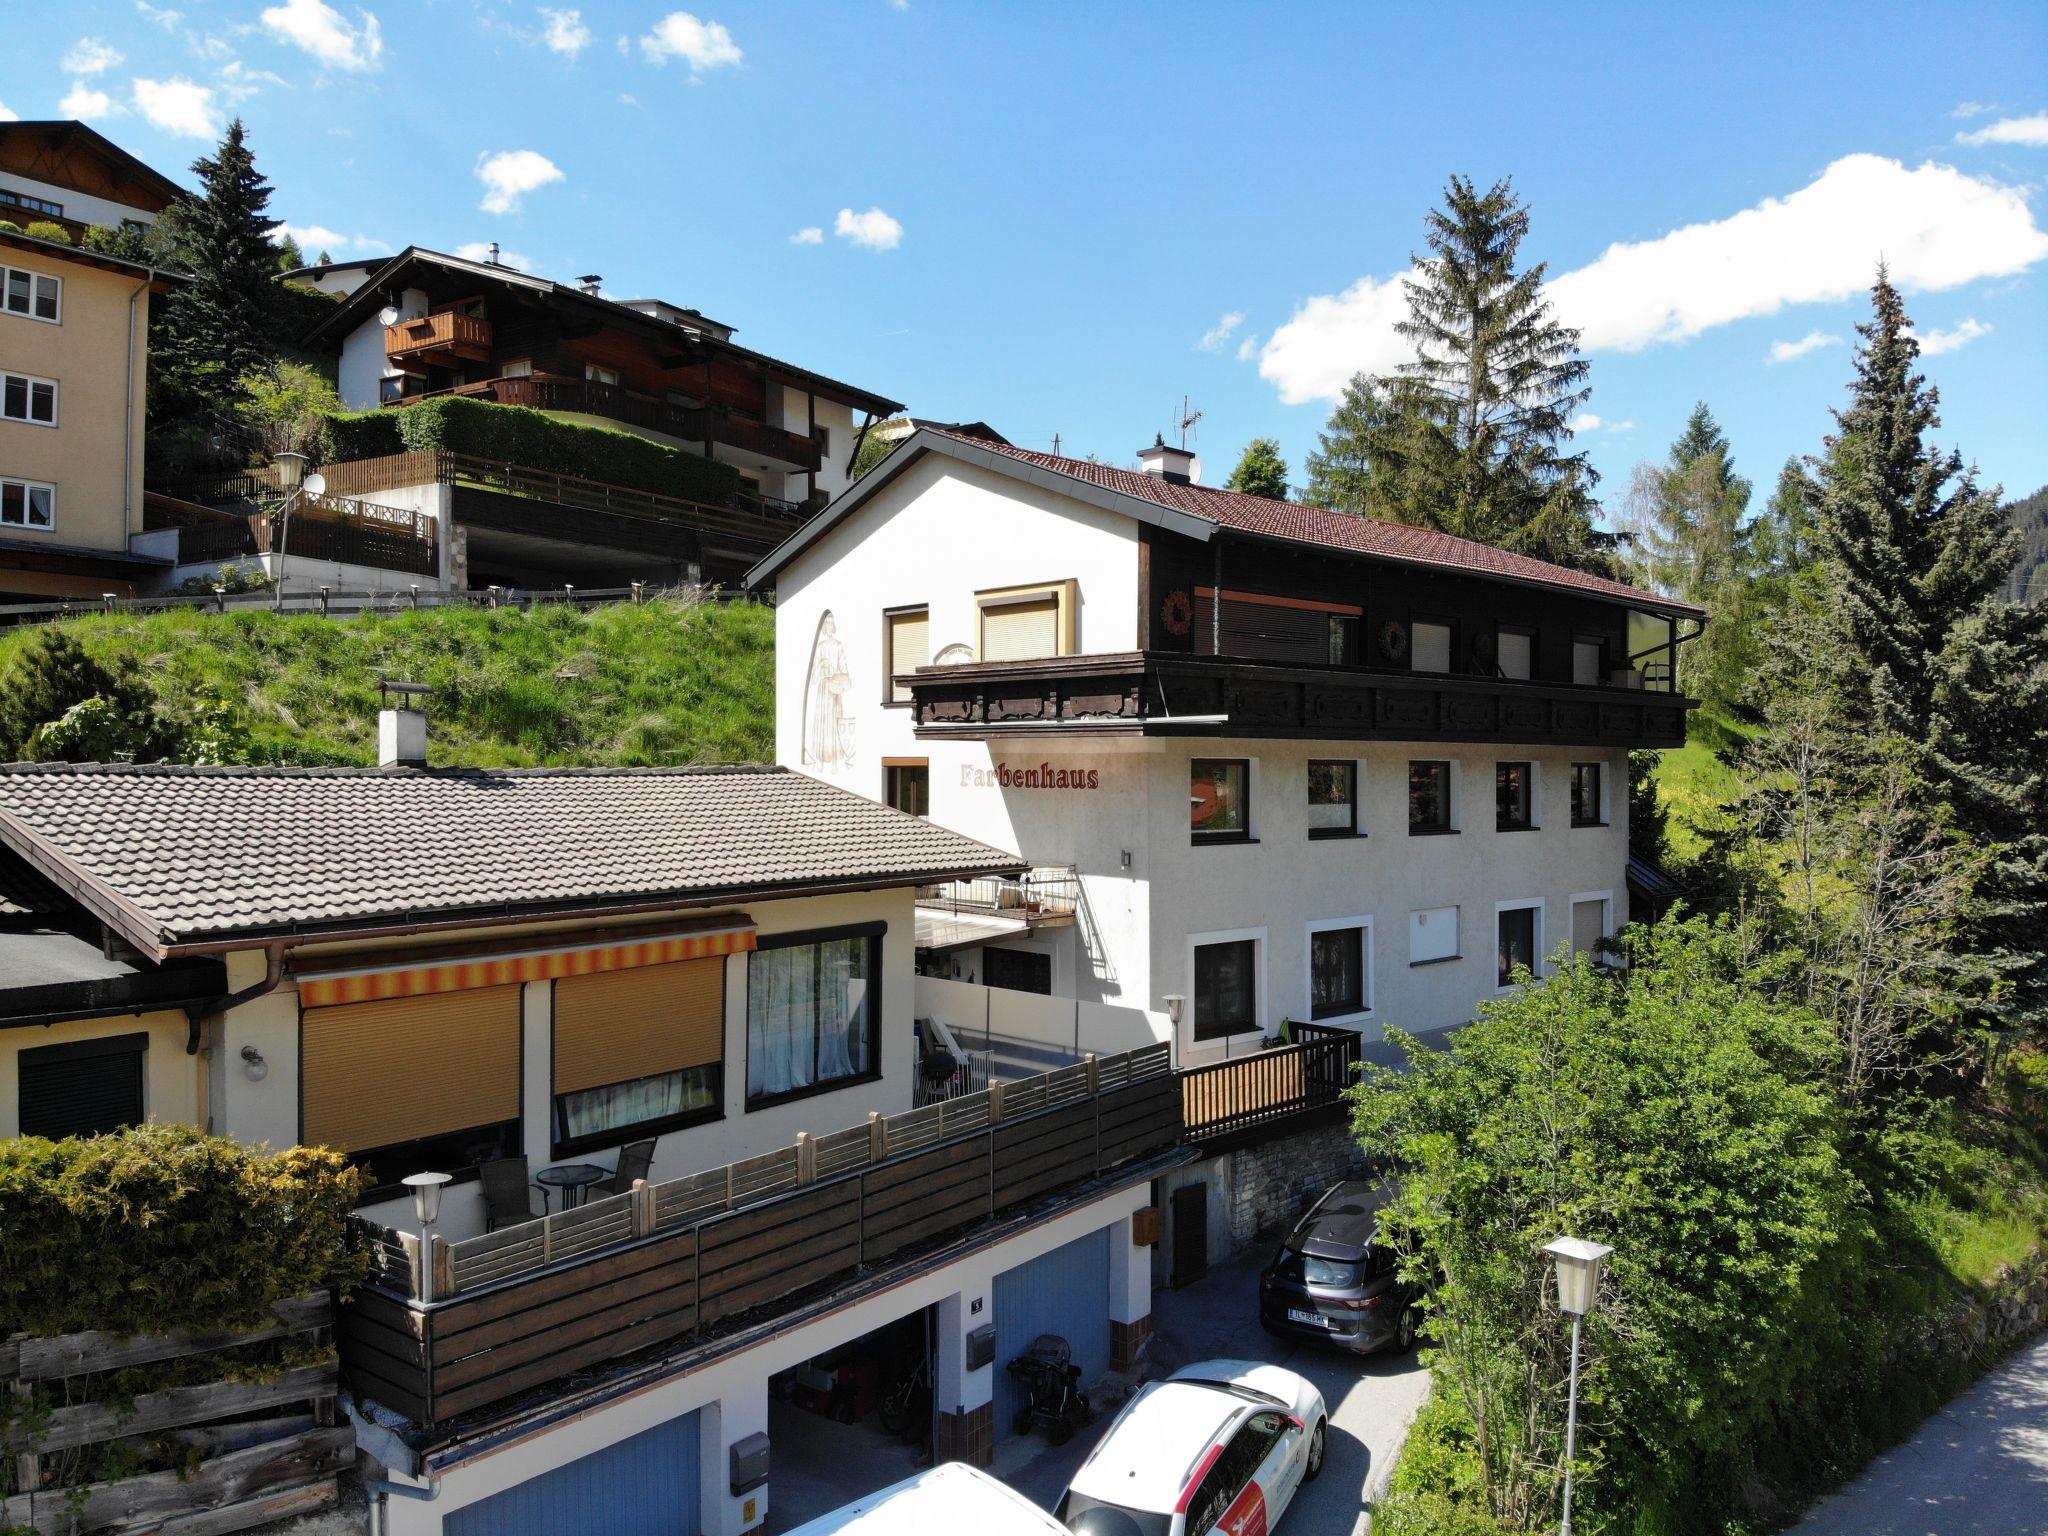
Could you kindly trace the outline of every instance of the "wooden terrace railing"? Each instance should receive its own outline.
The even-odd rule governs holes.
[[[427,352],[446,351],[480,360],[488,359],[492,338],[492,324],[487,319],[452,311],[402,320],[385,328],[386,355],[395,359]]]
[[[374,1282],[349,1305],[341,1325],[344,1374],[356,1390],[424,1424],[443,1422],[634,1351],[699,1333],[722,1319],[762,1309],[812,1287],[866,1269],[1174,1145],[1181,1139],[1181,1091],[1162,1043],[887,1116],[732,1163],[458,1242],[371,1227]]]
[[[1353,1030],[1298,1023],[1293,1027],[1299,1043],[1182,1071],[1183,1119],[1188,1138],[1201,1141],[1341,1105],[1344,1091],[1357,1080],[1361,1037]]]

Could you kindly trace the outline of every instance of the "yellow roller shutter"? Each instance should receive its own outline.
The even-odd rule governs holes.
[[[1041,599],[988,604],[982,612],[982,661],[996,661],[1048,658],[1059,655],[1059,603],[1057,597],[1049,596]]]
[[[307,1009],[303,1011],[301,1055],[302,1142],[353,1151],[363,1151],[515,1119],[520,1115],[521,987],[510,985],[431,996],[399,998]]]
[[[888,619],[892,699],[898,702],[908,702],[912,697],[910,687],[894,683],[894,675],[908,673],[928,663],[930,658],[928,610],[918,609],[890,615]]]
[[[553,1092],[575,1092],[721,1061],[724,1035],[724,959],[712,958],[564,979],[555,982]]]

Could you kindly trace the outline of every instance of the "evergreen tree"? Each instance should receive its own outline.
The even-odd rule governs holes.
[[[1760,578],[1767,581],[1790,576],[1805,568],[1813,558],[1813,534],[1809,484],[1797,458],[1789,458],[1781,469],[1774,493],[1754,525],[1749,538],[1753,567]]]
[[[1370,511],[1372,501],[1373,457],[1377,441],[1388,425],[1389,417],[1385,388],[1365,373],[1354,374],[1319,437],[1317,449],[1306,458],[1308,482],[1303,498],[1310,505],[1359,513]]]
[[[1570,415],[1590,397],[1576,332],[1555,320],[1543,292],[1546,264],[1516,268],[1530,215],[1505,178],[1481,193],[1468,178],[1454,176],[1445,189],[1445,206],[1426,219],[1429,258],[1417,258],[1406,286],[1410,316],[1397,327],[1417,348],[1394,391],[1395,420],[1373,454],[1374,509],[1395,518],[1567,564],[1600,565],[1611,538],[1594,530],[1592,488],[1598,479],[1584,455],[1568,453]]]
[[[1246,446],[1236,467],[1227,481],[1228,489],[1246,494],[1285,501],[1288,496],[1288,468],[1280,453],[1279,444],[1275,439],[1262,437],[1251,440]]]
[[[276,268],[280,273],[294,271],[307,265],[301,248],[293,236],[287,233],[280,236],[276,243]]]

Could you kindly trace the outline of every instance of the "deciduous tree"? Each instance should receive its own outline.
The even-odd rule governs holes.
[[[1241,493],[1279,500],[1288,499],[1288,470],[1276,439],[1260,437],[1249,441],[1227,483],[1227,488]]]

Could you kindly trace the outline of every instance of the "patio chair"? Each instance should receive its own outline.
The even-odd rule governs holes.
[[[629,1144],[622,1148],[616,1169],[611,1179],[597,1187],[607,1194],[617,1195],[629,1192],[635,1181],[645,1179],[650,1171],[655,1144],[655,1140],[649,1139]]]
[[[523,1156],[510,1156],[481,1163],[479,1173],[486,1209],[487,1232],[502,1226],[540,1219],[545,1213],[545,1204],[540,1212],[533,1209],[532,1190],[542,1188],[529,1179],[527,1159]],[[547,1193],[542,1189],[543,1203]]]

